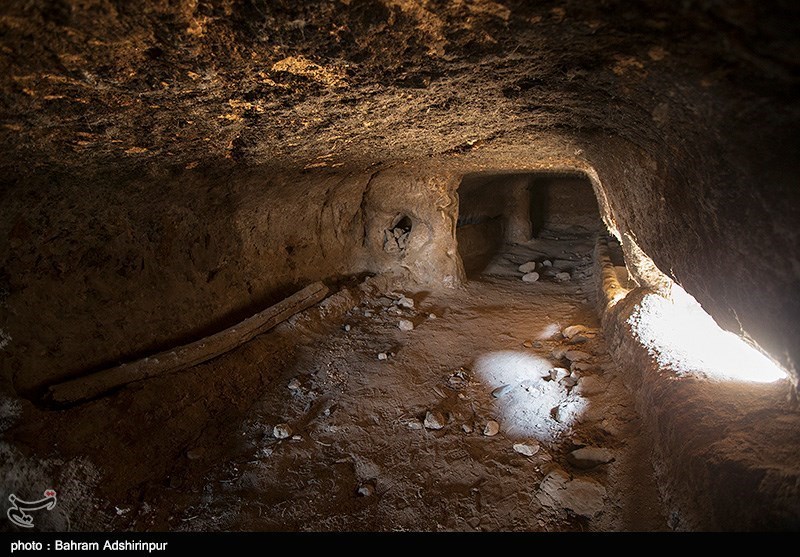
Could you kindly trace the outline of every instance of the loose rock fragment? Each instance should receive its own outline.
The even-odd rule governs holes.
[[[368,497],[373,495],[375,491],[374,485],[370,484],[363,484],[358,488],[357,493],[359,496]]]
[[[447,382],[447,386],[452,389],[457,390],[462,388],[466,386],[468,382],[467,376],[465,370],[462,368],[457,371],[453,373],[448,377]]]
[[[284,439],[289,438],[292,434],[292,430],[289,425],[285,423],[281,423],[274,426],[273,431],[273,437],[280,439]]]
[[[585,447],[571,452],[567,455],[567,459],[570,464],[582,469],[587,469],[612,462],[615,458],[610,450],[604,448],[590,447]]]
[[[416,419],[412,419],[407,421],[406,420],[405,424],[409,429],[416,430],[422,430],[424,426],[423,423]]]
[[[563,329],[562,334],[564,338],[569,339],[573,337],[577,334],[585,332],[588,328],[583,325],[573,325]]]
[[[343,328],[345,332],[350,332],[351,328],[351,325],[347,324],[345,324]]]
[[[437,317],[434,313],[430,313],[428,316],[428,318],[432,320],[437,319]]]
[[[574,387],[578,382],[578,378],[572,375],[570,375],[565,377],[560,380],[561,384],[565,387],[570,388]]]
[[[398,306],[410,309],[414,308],[414,300],[406,297],[407,296],[401,296],[397,303]]]
[[[542,266],[547,267],[548,267],[552,266],[552,262],[549,260],[545,260],[542,262]]]
[[[377,355],[377,359],[380,360],[386,360],[388,359],[388,355],[387,354],[382,352]]]
[[[539,273],[535,272],[531,272],[526,274],[522,276],[522,281],[528,283],[532,283],[538,281],[540,277]]]
[[[486,425],[483,432],[485,436],[491,437],[496,435],[500,431],[500,426],[498,422],[494,420],[489,420]]]
[[[570,510],[578,515],[591,518],[602,512],[606,491],[604,487],[594,480],[578,478],[570,479],[569,475],[562,469],[556,468],[545,477],[540,486],[537,498],[542,505],[550,508],[559,509],[564,508]]]
[[[398,324],[398,328],[403,331],[410,331],[414,329],[414,325],[413,324],[410,320],[409,320],[404,319],[400,320]]]
[[[527,340],[523,342],[523,346],[526,348],[531,348],[533,347],[533,343],[529,340]]]
[[[535,270],[537,265],[535,261],[529,261],[519,266],[518,270],[524,274],[526,274],[531,272]]]
[[[518,443],[513,445],[513,450],[518,453],[528,457],[535,455],[539,450],[539,444],[533,445]]]
[[[500,398],[509,392],[513,389],[513,385],[504,385],[494,389],[491,394],[495,398]]]
[[[297,391],[301,389],[301,385],[299,380],[296,378],[292,378],[289,382],[287,386],[288,389],[292,391]]]
[[[554,367],[549,372],[552,381],[560,381],[570,375],[570,371],[564,368],[560,367]]]
[[[473,432],[473,428],[471,425],[467,424],[462,424],[462,429],[464,432],[465,433],[469,434]]]
[[[439,412],[435,411],[427,411],[424,421],[424,427],[428,429],[435,430],[439,430],[445,427],[446,424],[446,420],[443,415]]]
[[[570,280],[571,277],[569,273],[565,272],[560,272],[555,275],[555,279],[558,281],[566,281]]]

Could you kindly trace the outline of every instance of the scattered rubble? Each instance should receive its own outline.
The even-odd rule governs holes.
[[[588,469],[614,461],[614,456],[610,450],[604,448],[590,447],[585,447],[573,451],[567,455],[567,461],[575,467],[583,469]]]
[[[367,497],[374,495],[375,491],[375,487],[369,483],[365,483],[358,487],[357,492],[358,496]]]
[[[513,450],[518,453],[528,457],[532,457],[539,451],[540,447],[537,443],[534,445],[519,443],[513,445]]]
[[[494,420],[489,420],[485,426],[483,433],[486,436],[491,437],[496,435],[499,433],[500,427],[499,423]]]
[[[443,414],[437,411],[428,411],[424,419],[424,426],[426,429],[437,430],[444,428],[447,422]]]
[[[280,439],[284,439],[289,438],[292,434],[292,430],[290,426],[286,423],[282,423],[274,426],[273,431],[273,437]]]
[[[553,509],[567,509],[580,516],[592,518],[598,515],[603,509],[604,499],[606,495],[606,489],[599,483],[590,479],[576,478],[572,479],[563,469],[555,468],[541,482],[537,498],[542,505]]]

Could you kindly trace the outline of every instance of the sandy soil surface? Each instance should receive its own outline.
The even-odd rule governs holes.
[[[6,433],[7,468],[17,470],[18,485],[33,474],[58,479],[68,510],[71,485],[82,482],[84,511],[51,524],[115,529],[242,530],[665,530],[647,446],[631,398],[608,355],[594,309],[590,237],[550,238],[509,247],[462,289],[443,292],[395,292],[364,297],[359,305],[324,320],[296,318],[236,351],[192,371],[135,385],[109,398],[55,413],[26,406],[18,423]],[[536,260],[541,279],[523,283],[518,266]],[[561,331],[574,324],[589,328],[569,341]],[[413,330],[400,330],[401,320],[411,321]],[[555,271],[570,273],[570,279],[556,280]],[[604,450],[572,453],[584,447]]]

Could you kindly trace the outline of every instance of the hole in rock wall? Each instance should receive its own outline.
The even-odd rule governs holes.
[[[398,254],[402,255],[406,250],[413,225],[411,219],[406,215],[398,215],[392,222],[389,228],[384,231],[384,250],[388,253]]]

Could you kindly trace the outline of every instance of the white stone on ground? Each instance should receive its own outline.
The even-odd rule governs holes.
[[[486,425],[483,432],[485,436],[491,437],[497,435],[499,432],[500,427],[498,422],[494,420],[489,420]]]
[[[465,433],[469,434],[473,432],[473,428],[471,425],[467,424],[462,424],[462,429],[464,432]]]
[[[550,370],[550,374],[551,380],[560,381],[566,377],[570,376],[570,371],[564,368],[560,367],[555,367]]]
[[[529,261],[519,266],[518,270],[524,274],[526,274],[531,272],[535,270],[537,265],[535,261]]]
[[[380,360],[386,360],[388,359],[388,355],[387,354],[382,352],[377,355],[377,359]]]
[[[513,445],[513,450],[518,453],[528,457],[535,455],[539,450],[540,446],[537,444],[533,445],[518,443]]]
[[[292,431],[289,425],[285,423],[281,423],[274,426],[273,431],[273,437],[280,439],[284,439],[288,438],[292,435]]]
[[[552,266],[552,262],[549,260],[545,260],[542,262],[542,266],[547,267],[548,267]]]
[[[535,272],[531,272],[526,274],[522,276],[522,281],[528,283],[532,283],[538,281],[539,278],[539,274]]]
[[[577,334],[585,332],[588,328],[583,325],[577,324],[579,325],[573,325],[565,328],[562,332],[563,337],[567,339],[571,338]]]
[[[437,319],[437,317],[434,313],[430,313],[428,316],[428,318],[434,320],[432,319]]]
[[[406,426],[410,429],[415,430],[419,430],[423,429],[424,425],[419,420],[413,419],[415,420],[410,420],[406,422]]]
[[[427,411],[424,421],[424,427],[428,429],[435,430],[439,430],[446,426],[446,421],[444,417],[440,412],[434,411]]]
[[[513,389],[513,385],[504,385],[494,389],[491,394],[495,398],[500,398],[509,392]]]
[[[565,272],[560,272],[555,275],[555,279],[559,281],[566,281],[570,280],[571,277],[569,273]]]
[[[351,325],[347,324],[345,324],[343,328],[345,332],[350,332],[351,328]]]
[[[582,469],[587,469],[608,463],[614,460],[613,454],[609,449],[594,447],[585,447],[573,451],[567,455],[567,459],[570,464]]]
[[[400,320],[398,324],[398,328],[403,331],[410,331],[414,329],[414,325],[413,324],[410,320],[409,320],[404,319]]]
[[[401,296],[397,303],[398,306],[410,309],[414,308],[414,300],[406,297],[407,296]]]

